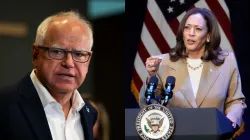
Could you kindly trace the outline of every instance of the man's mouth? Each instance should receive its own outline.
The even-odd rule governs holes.
[[[74,77],[74,75],[70,74],[57,74],[58,76],[67,77]]]

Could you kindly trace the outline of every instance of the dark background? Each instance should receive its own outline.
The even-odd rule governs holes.
[[[225,0],[230,10],[230,15],[232,26],[233,34],[235,45],[235,53],[241,77],[242,85],[242,89],[245,96],[247,105],[249,105],[250,100],[250,89],[249,82],[250,76],[249,71],[250,73],[250,67],[248,66],[250,58],[249,59],[250,53],[249,41],[250,33],[250,7],[249,9],[250,1],[248,0]],[[127,15],[126,22],[126,38],[125,45],[126,43],[125,56],[126,61],[125,66],[125,100],[126,100],[125,104],[125,108],[139,108],[138,104],[136,100],[130,90],[130,86],[132,78],[132,70],[134,63],[133,63],[139,42],[141,33],[143,20],[145,11],[146,10],[147,0],[126,0],[126,8],[125,10]],[[245,124],[245,132],[237,139],[244,140],[250,139],[250,117],[249,106],[248,106],[243,117]]]
[[[0,25],[5,22],[20,23],[26,27],[27,33],[19,36],[12,34],[5,34],[0,32],[0,49],[1,47],[0,56],[1,63],[0,70],[0,88],[10,84],[14,84],[26,74],[32,71],[31,54],[31,47],[34,42],[37,28],[40,23],[48,16],[63,10],[77,10],[91,21],[94,29],[94,38],[93,55],[86,79],[83,84],[79,89],[80,92],[91,93],[97,101],[103,103],[107,110],[110,118],[111,126],[111,140],[123,139],[124,135],[124,98],[122,88],[122,83],[124,83],[122,79],[122,65],[124,42],[124,22],[125,16],[124,12],[92,19],[88,15],[88,0],[44,0],[40,1],[36,0],[9,0],[0,2]]]

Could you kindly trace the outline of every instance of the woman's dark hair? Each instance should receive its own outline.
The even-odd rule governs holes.
[[[185,25],[186,22],[189,16],[194,14],[198,14],[198,13],[202,15],[206,22],[207,27],[208,29],[208,33],[210,33],[210,41],[205,43],[205,52],[203,57],[202,55],[201,59],[204,61],[212,61],[213,64],[217,66],[218,66],[224,63],[224,57],[220,57],[223,56],[223,52],[220,46],[221,38],[217,20],[213,13],[211,11],[204,8],[194,8],[190,10],[189,10],[183,18],[179,26],[176,38],[176,42],[177,42],[176,46],[170,50],[170,60],[174,62],[178,61],[179,59],[183,59],[187,57],[188,55],[186,51],[186,48],[184,44],[183,37],[183,33]]]

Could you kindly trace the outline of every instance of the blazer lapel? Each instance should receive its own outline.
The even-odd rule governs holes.
[[[31,129],[35,134],[37,137],[37,139],[42,140],[46,139],[47,140],[52,140],[52,138],[47,120],[42,104],[34,86],[28,74],[22,81],[19,88],[19,92],[21,96],[19,103],[24,113],[27,118],[27,120],[31,126],[32,127]]]
[[[190,79],[187,68],[186,64],[184,60],[180,60],[176,63],[174,63],[170,64],[170,67],[175,70],[172,70],[172,72],[168,74],[176,77],[175,89],[179,89],[180,91],[189,103],[193,108],[197,108],[197,107],[193,92]],[[178,92],[176,91],[174,90],[174,92]]]
[[[85,140],[91,140],[95,139],[93,138],[93,134],[92,130],[93,132],[93,127],[91,126],[93,126],[90,121],[87,120],[92,120],[88,117],[90,117],[89,114],[90,112],[88,111],[90,111],[88,107],[87,106],[86,104],[80,111],[81,121],[81,122],[83,128]]]
[[[208,93],[211,89],[213,85],[218,77],[220,73],[219,72],[216,68],[212,63],[213,62],[204,62],[204,64],[203,68],[200,82],[199,87],[197,91],[197,94],[196,101],[198,108],[204,100]]]

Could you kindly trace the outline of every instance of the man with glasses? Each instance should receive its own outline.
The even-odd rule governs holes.
[[[32,61],[34,68],[32,72],[27,75],[17,84],[0,90],[0,109],[1,113],[0,122],[0,135],[6,140],[89,140],[93,140],[93,127],[97,118],[97,111],[93,108],[89,102],[82,99],[77,89],[81,86],[87,74],[92,52],[91,51],[93,43],[93,35],[91,25],[77,13],[71,11],[69,12],[62,12],[47,18],[40,24],[37,30],[36,40],[32,48]]]

